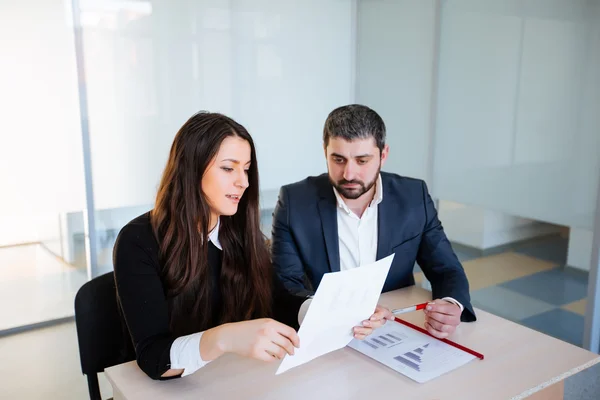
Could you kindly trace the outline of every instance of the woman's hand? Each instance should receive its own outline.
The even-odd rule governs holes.
[[[376,308],[374,313],[369,319],[362,322],[362,326],[358,326],[353,328],[354,337],[357,339],[362,340],[366,338],[366,336],[370,335],[374,330],[384,325],[387,320],[393,320],[394,316],[389,309],[379,305]]]
[[[293,328],[271,319],[266,318],[261,319],[225,324],[215,328],[215,335],[209,335],[207,342],[216,341],[221,352],[228,352],[235,353],[240,355],[265,361],[271,361],[281,359],[287,354],[294,355],[294,348],[298,348],[300,344],[298,334]],[[204,360],[203,346],[201,342],[201,355]],[[209,349],[211,343],[207,343],[207,353]],[[207,332],[202,337],[203,341]]]

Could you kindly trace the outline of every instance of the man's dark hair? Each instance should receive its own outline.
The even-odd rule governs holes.
[[[357,104],[352,104],[337,108],[330,113],[325,122],[323,133],[323,140],[326,148],[331,137],[339,137],[349,141],[373,137],[378,148],[382,151],[385,145],[386,130],[385,125],[381,117],[373,110],[366,106]]]

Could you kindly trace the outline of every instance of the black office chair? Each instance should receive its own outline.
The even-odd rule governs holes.
[[[79,289],[75,298],[75,318],[82,372],[87,376],[90,400],[101,400],[101,396],[98,381],[98,373],[103,372],[105,368],[135,359],[135,354],[129,334],[121,320],[119,308],[116,297],[116,289],[114,279],[114,273],[112,272],[97,277],[86,283]]]

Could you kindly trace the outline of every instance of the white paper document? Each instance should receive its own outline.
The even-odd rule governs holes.
[[[294,367],[310,361],[317,357],[346,346],[353,338],[353,327],[357,326],[372,315],[377,305],[386,278],[394,256],[393,254],[374,263],[345,271],[325,274],[321,281],[298,333],[300,340],[300,348],[296,349],[293,356],[286,355],[275,374],[280,374]]]
[[[372,358],[410,378],[419,383],[423,383],[455,369],[471,361],[477,357],[415,330],[409,327],[393,321],[388,321],[385,325],[375,331],[363,341],[353,339],[348,346]]]

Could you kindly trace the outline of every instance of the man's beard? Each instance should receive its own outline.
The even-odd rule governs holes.
[[[356,180],[348,181],[344,179],[338,182],[335,182],[329,177],[330,182],[335,188],[342,197],[350,200],[354,200],[359,198],[370,190],[376,183],[380,172],[380,168],[379,168],[373,180],[366,185],[363,181]],[[341,185],[345,184],[358,184],[359,186],[355,188],[345,188]]]

